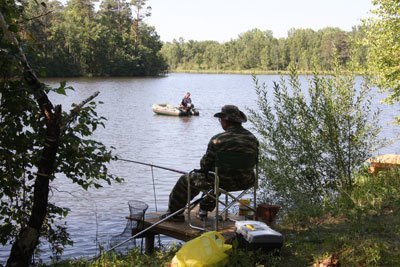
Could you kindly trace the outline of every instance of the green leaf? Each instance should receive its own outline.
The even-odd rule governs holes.
[[[14,33],[17,33],[18,32],[18,28],[17,25],[13,24],[11,24],[8,26],[8,30]]]
[[[64,95],[66,95],[66,92],[64,87],[61,87],[56,89],[56,93]]]

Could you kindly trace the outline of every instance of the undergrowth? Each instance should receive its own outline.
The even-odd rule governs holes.
[[[329,256],[335,256],[342,266],[400,266],[400,215],[400,170],[391,170],[393,171],[381,172],[375,177],[363,171],[356,176],[355,182],[351,191],[342,192],[335,203],[326,209],[322,216],[304,221],[304,217],[294,225],[292,219],[290,224],[281,224],[276,227],[285,235],[285,243],[282,249],[279,266],[308,266]]]

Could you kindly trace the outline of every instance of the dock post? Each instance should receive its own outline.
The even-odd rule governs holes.
[[[154,251],[154,247],[155,241],[154,243],[155,235],[155,234],[151,232],[148,232],[145,236],[145,254],[151,255]]]

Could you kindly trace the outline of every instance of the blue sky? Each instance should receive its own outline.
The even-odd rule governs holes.
[[[171,41],[180,37],[186,40],[211,40],[223,42],[238,38],[239,34],[255,28],[262,30],[271,30],[276,38],[287,37],[288,30],[292,28],[310,28],[314,30],[318,30],[328,26],[336,27],[349,32],[353,26],[361,24],[361,20],[370,16],[370,10],[374,8],[370,0],[246,0],[148,0],[148,5],[152,7],[152,16],[146,19],[147,23],[155,27],[162,41]]]

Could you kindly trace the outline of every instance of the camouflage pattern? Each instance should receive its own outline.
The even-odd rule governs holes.
[[[198,195],[202,190],[208,190],[213,187],[213,183],[214,177],[209,177],[212,175],[207,175],[203,173],[193,172],[193,171],[189,173],[181,176],[175,185],[169,196],[169,211],[174,212],[182,208],[186,205],[188,196],[187,189],[188,179],[190,175],[191,188],[190,186],[191,194],[191,199]],[[206,198],[200,202],[200,207],[205,210],[213,210],[215,206],[215,201],[211,198]]]
[[[258,149],[259,143],[255,136],[249,131],[244,128],[240,124],[228,128],[225,132],[218,134],[211,138],[206,152],[200,162],[201,169],[205,171],[214,171],[215,157],[217,153],[226,151],[248,153],[258,155]],[[237,170],[221,169],[219,170],[220,182],[220,186],[229,191],[233,191],[242,190],[250,186],[254,183],[254,176],[253,169]]]
[[[191,172],[180,177],[180,178],[171,192],[169,200],[169,210],[173,212],[182,208],[187,204],[187,189],[188,177],[190,174],[191,186],[191,200],[203,190],[213,188],[214,178],[210,174],[206,175],[207,171],[214,171],[216,153],[226,151],[250,153],[258,154],[258,149],[259,143],[256,137],[249,131],[239,124],[230,127],[224,132],[213,136],[210,141],[206,152],[200,162],[201,172]],[[233,191],[244,190],[254,185],[254,169],[232,170],[221,168],[219,169],[220,187],[228,191]],[[201,209],[209,211],[213,210],[215,206],[215,201],[211,198],[205,198],[200,204]]]

